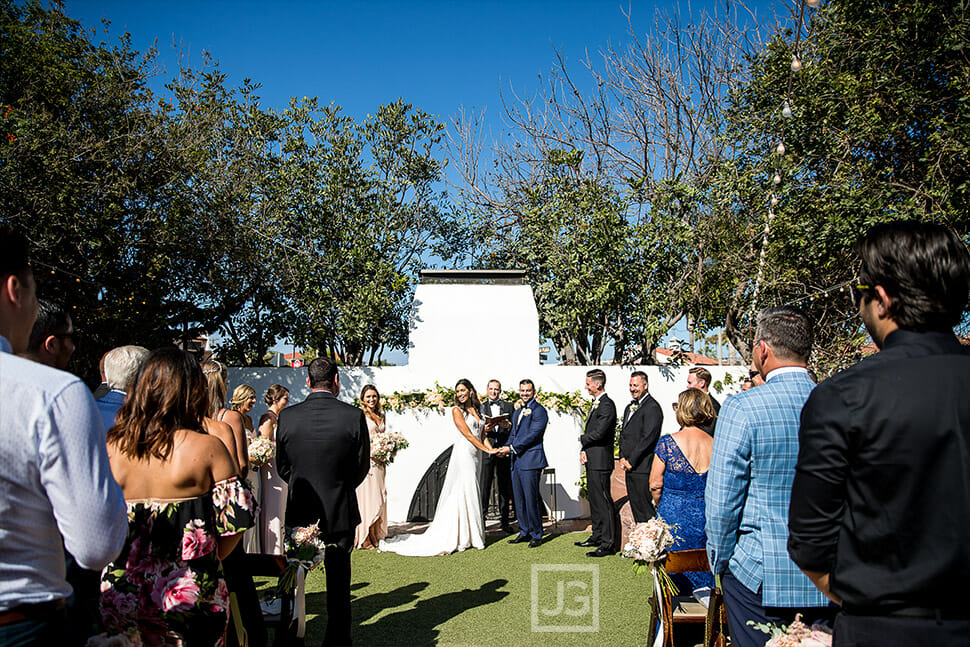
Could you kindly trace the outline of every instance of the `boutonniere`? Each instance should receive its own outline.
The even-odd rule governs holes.
[[[636,411],[639,407],[639,405],[637,404],[632,404],[630,408],[630,412],[632,413]]]
[[[521,415],[524,417],[530,415],[532,410],[528,408],[527,408],[525,409],[524,409]]]
[[[599,405],[600,401],[599,400],[595,400],[592,405],[592,409],[590,410],[595,410]]]

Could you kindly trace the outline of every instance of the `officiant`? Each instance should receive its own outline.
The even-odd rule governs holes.
[[[502,456],[491,454],[482,454],[482,464],[480,477],[481,508],[484,521],[489,504],[493,479],[497,482],[501,529],[507,534],[511,534],[513,530],[510,524],[510,513],[512,497],[511,462],[510,455]],[[482,399],[481,412],[485,423],[484,431],[493,448],[507,445],[509,436],[514,408],[510,402],[501,399],[501,383],[493,378],[487,385],[487,399]]]

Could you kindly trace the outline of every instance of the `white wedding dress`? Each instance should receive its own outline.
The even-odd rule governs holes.
[[[479,491],[480,451],[455,429],[459,436],[454,444],[444,483],[438,501],[433,521],[424,533],[413,535],[400,535],[381,542],[378,550],[408,556],[432,556],[448,554],[469,548],[484,549],[484,532]],[[465,411],[464,418],[471,432],[481,439],[482,423]]]

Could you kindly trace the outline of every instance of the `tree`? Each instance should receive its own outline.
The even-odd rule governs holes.
[[[457,121],[453,143],[463,182],[458,191],[464,208],[478,218],[479,231],[492,234],[500,250],[510,240],[528,240],[515,232],[531,230],[534,214],[558,213],[562,208],[560,190],[547,191],[556,161],[572,163],[576,181],[611,199],[611,208],[625,223],[609,231],[628,242],[622,262],[604,266],[600,279],[622,294],[623,305],[603,300],[599,309],[589,310],[581,301],[569,300],[570,308],[540,309],[541,327],[547,332],[564,330],[554,317],[575,322],[570,328],[576,337],[553,339],[566,361],[601,361],[601,345],[612,341],[617,362],[654,362],[654,350],[665,333],[685,316],[702,323],[710,323],[714,296],[701,289],[708,272],[714,271],[705,241],[694,234],[707,213],[703,196],[711,164],[725,153],[720,110],[728,92],[744,77],[743,57],[758,41],[759,30],[744,28],[738,13],[723,21],[706,14],[683,26],[678,15],[657,13],[653,31],[638,39],[631,24],[632,45],[603,52],[601,66],[587,59],[582,79],[573,74],[562,55],[532,99],[513,94],[504,104],[508,138],[491,145],[489,168],[481,165],[485,138],[479,117],[462,115]],[[560,276],[529,277],[534,282],[558,286],[571,285],[573,265],[545,265],[543,272],[565,272]],[[589,213],[575,212],[572,217],[597,219],[597,208],[580,199],[571,201],[573,209],[593,208]],[[510,253],[480,258],[481,263],[509,262]],[[563,256],[585,257],[587,250],[578,247],[562,250]],[[560,245],[582,245],[588,242],[582,237],[566,237]],[[523,196],[550,200],[540,206]]]
[[[813,17],[809,35],[799,55],[804,68],[796,74],[791,73],[792,34],[779,34],[751,63],[750,81],[739,86],[726,113],[725,138],[736,144],[733,154],[715,166],[706,239],[722,241],[717,263],[735,275],[727,331],[738,348],[745,350],[751,333],[750,315],[757,305],[790,302],[806,309],[817,325],[816,361],[825,372],[854,361],[865,339],[847,293],[855,274],[852,245],[871,224],[889,219],[908,218],[940,220],[965,235],[970,224],[967,197],[970,186],[970,113],[968,109],[970,32],[966,1],[955,4],[930,1],[873,3],[851,0],[826,3]],[[771,177],[778,171],[781,181],[775,193],[777,202],[769,219]],[[794,115],[787,121],[781,112],[786,98]],[[764,227],[769,226],[762,267],[760,260]],[[785,154],[776,153],[779,140],[785,144]]]
[[[102,351],[122,342],[158,346],[209,327],[212,313],[186,298],[198,285],[206,268],[206,250],[196,242],[206,223],[199,213],[186,209],[181,179],[191,174],[178,146],[167,138],[173,114],[171,105],[161,102],[148,90],[147,81],[154,73],[154,49],[143,55],[134,51],[126,34],[113,46],[94,43],[78,23],[66,17],[59,4],[47,11],[36,2],[0,2],[0,100],[4,135],[0,143],[0,201],[3,205],[2,221],[27,231],[34,245],[34,266],[41,295],[65,302],[85,338],[74,357],[89,379]]]

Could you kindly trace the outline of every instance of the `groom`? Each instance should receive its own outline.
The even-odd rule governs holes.
[[[542,470],[548,465],[542,443],[548,420],[546,410],[535,399],[535,385],[530,379],[523,379],[519,385],[519,394],[523,405],[513,413],[512,428],[508,444],[500,448],[498,454],[504,456],[511,456],[511,467],[514,502],[519,528],[519,535],[508,542],[513,544],[528,541],[530,549],[541,545],[542,533],[539,486]]]

